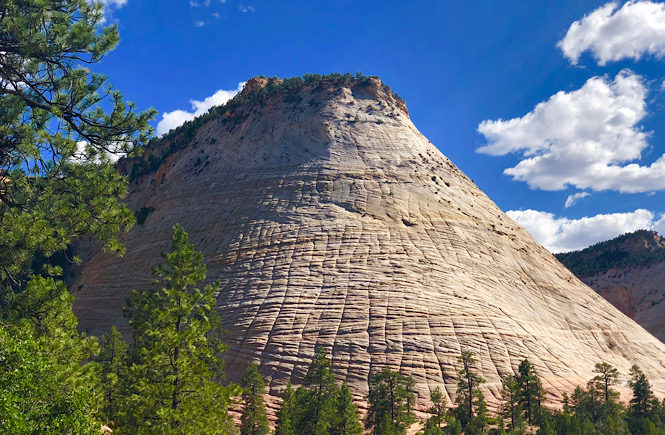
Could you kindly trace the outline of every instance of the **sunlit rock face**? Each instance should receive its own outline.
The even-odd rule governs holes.
[[[188,143],[169,155],[158,168],[132,181],[128,203],[134,209],[154,210],[123,238],[128,253],[121,259],[88,246],[80,249],[87,262],[70,277],[82,330],[98,335],[116,324],[127,330],[121,307],[133,288],[150,288],[150,268],[160,260],[159,253],[168,250],[173,224],[183,224],[196,248],[204,252],[209,281],[220,280],[217,304],[226,332],[226,368],[230,380],[238,380],[249,361],[259,361],[272,395],[277,395],[289,381],[297,385],[302,379],[317,345],[331,351],[336,379],[347,381],[358,400],[367,394],[369,377],[387,365],[415,378],[419,409],[425,408],[430,391],[440,385],[452,401],[456,387],[459,354],[463,350],[474,352],[490,404],[499,396],[500,378],[513,373],[522,358],[529,358],[554,398],[591,378],[594,364],[606,360],[624,373],[637,362],[649,377],[657,394],[665,393],[665,346],[576,278],[511,219],[414,127],[404,105],[373,79],[368,82],[343,85],[322,82],[272,94],[202,122],[190,136],[176,134],[146,154],[161,152],[159,148],[187,137]],[[267,84],[251,82],[253,93]],[[125,160],[120,166],[129,172],[132,162]],[[459,144],[440,143],[441,150]]]

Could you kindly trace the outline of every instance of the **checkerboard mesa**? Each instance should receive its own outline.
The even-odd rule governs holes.
[[[376,78],[346,80],[341,74],[339,80],[304,78],[296,81],[254,78],[237,98],[154,143],[139,160],[121,163],[127,174],[161,150],[155,164],[134,173],[127,202],[135,210],[153,210],[124,239],[128,254],[119,259],[88,245],[78,248],[85,264],[68,276],[76,297],[75,310],[83,329],[98,335],[116,324],[123,329],[122,304],[132,289],[150,286],[150,267],[167,248],[172,225],[179,222],[189,233],[191,242],[204,253],[210,280],[221,280],[216,302],[227,334],[226,368],[230,378],[238,381],[250,361],[260,362],[270,395],[277,396],[289,382],[300,384],[317,345],[331,353],[336,377],[347,382],[356,399],[363,400],[368,391],[368,378],[387,365],[415,379],[419,410],[427,408],[429,392],[439,386],[450,403],[456,389],[459,354],[470,350],[478,361],[486,399],[492,405],[500,393],[500,378],[514,373],[519,362],[528,357],[553,399],[592,378],[595,363],[606,361],[626,374],[633,363],[641,365],[659,395],[665,394],[665,346],[581,282],[499,209],[477,186],[418,131],[409,118],[404,104]]]

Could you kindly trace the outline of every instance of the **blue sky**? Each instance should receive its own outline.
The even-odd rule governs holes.
[[[141,109],[153,106],[160,112],[154,126],[163,131],[231,97],[241,82],[257,75],[288,77],[309,73],[356,72],[379,76],[406,100],[414,124],[504,210],[553,252],[575,249],[643,227],[665,232],[665,156],[665,111],[665,4],[656,2],[540,1],[367,1],[187,0],[171,1],[107,0],[106,22],[118,24],[122,41],[96,68]]]

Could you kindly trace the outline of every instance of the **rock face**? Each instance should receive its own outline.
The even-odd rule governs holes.
[[[660,340],[665,342],[665,239],[652,231],[637,231],[593,246],[584,250],[558,255],[563,264],[569,267],[578,277],[625,314],[642,326]]]
[[[150,267],[159,261],[159,252],[167,250],[174,223],[182,223],[196,247],[204,252],[210,280],[221,279],[217,303],[227,334],[226,369],[231,380],[238,380],[249,361],[259,361],[272,395],[278,394],[289,381],[297,385],[302,379],[317,345],[330,350],[337,379],[347,381],[358,399],[367,394],[369,377],[387,365],[415,378],[419,408],[425,408],[430,390],[440,385],[452,400],[456,387],[459,354],[466,349],[476,354],[489,403],[499,396],[501,377],[514,373],[520,360],[529,357],[547,389],[557,396],[590,379],[595,362],[607,361],[626,374],[631,365],[639,362],[659,395],[665,394],[665,346],[581,282],[494,204],[484,193],[414,127],[404,106],[375,79],[347,83],[322,81],[266,94],[192,124],[155,145],[151,155],[161,154],[161,165],[132,181],[128,203],[148,217],[123,239],[128,253],[121,259],[89,247],[84,252],[87,262],[69,278],[76,297],[75,309],[83,329],[98,335],[114,324],[125,325],[120,308],[132,289],[150,287]],[[250,82],[254,93],[270,85]],[[253,94],[246,92],[238,101],[245,101]],[[128,172],[135,162],[123,162]]]

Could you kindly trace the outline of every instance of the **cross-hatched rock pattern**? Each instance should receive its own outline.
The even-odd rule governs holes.
[[[209,280],[221,280],[217,302],[226,333],[226,368],[230,380],[239,380],[249,361],[259,361],[272,395],[278,395],[289,381],[297,385],[302,379],[317,345],[331,351],[336,379],[346,381],[359,400],[367,394],[369,377],[387,365],[415,378],[419,409],[425,408],[430,391],[439,385],[453,400],[457,379],[457,359],[463,349],[476,355],[485,393],[492,404],[499,395],[501,377],[514,373],[520,360],[528,357],[543,378],[544,387],[556,396],[590,379],[595,362],[607,361],[626,374],[633,363],[641,365],[659,395],[665,394],[665,346],[576,278],[510,218],[413,126],[403,105],[384,92],[375,78],[369,85],[334,86],[324,82],[273,95],[202,124],[189,145],[170,155],[159,169],[132,182],[128,202],[132,208],[151,207],[154,211],[123,238],[128,252],[121,259],[89,247],[83,254],[87,262],[69,278],[76,297],[75,310],[83,329],[99,335],[115,324],[123,327],[122,305],[132,289],[150,287],[150,267],[159,261],[159,253],[168,249],[173,224],[181,223],[207,262]]]

